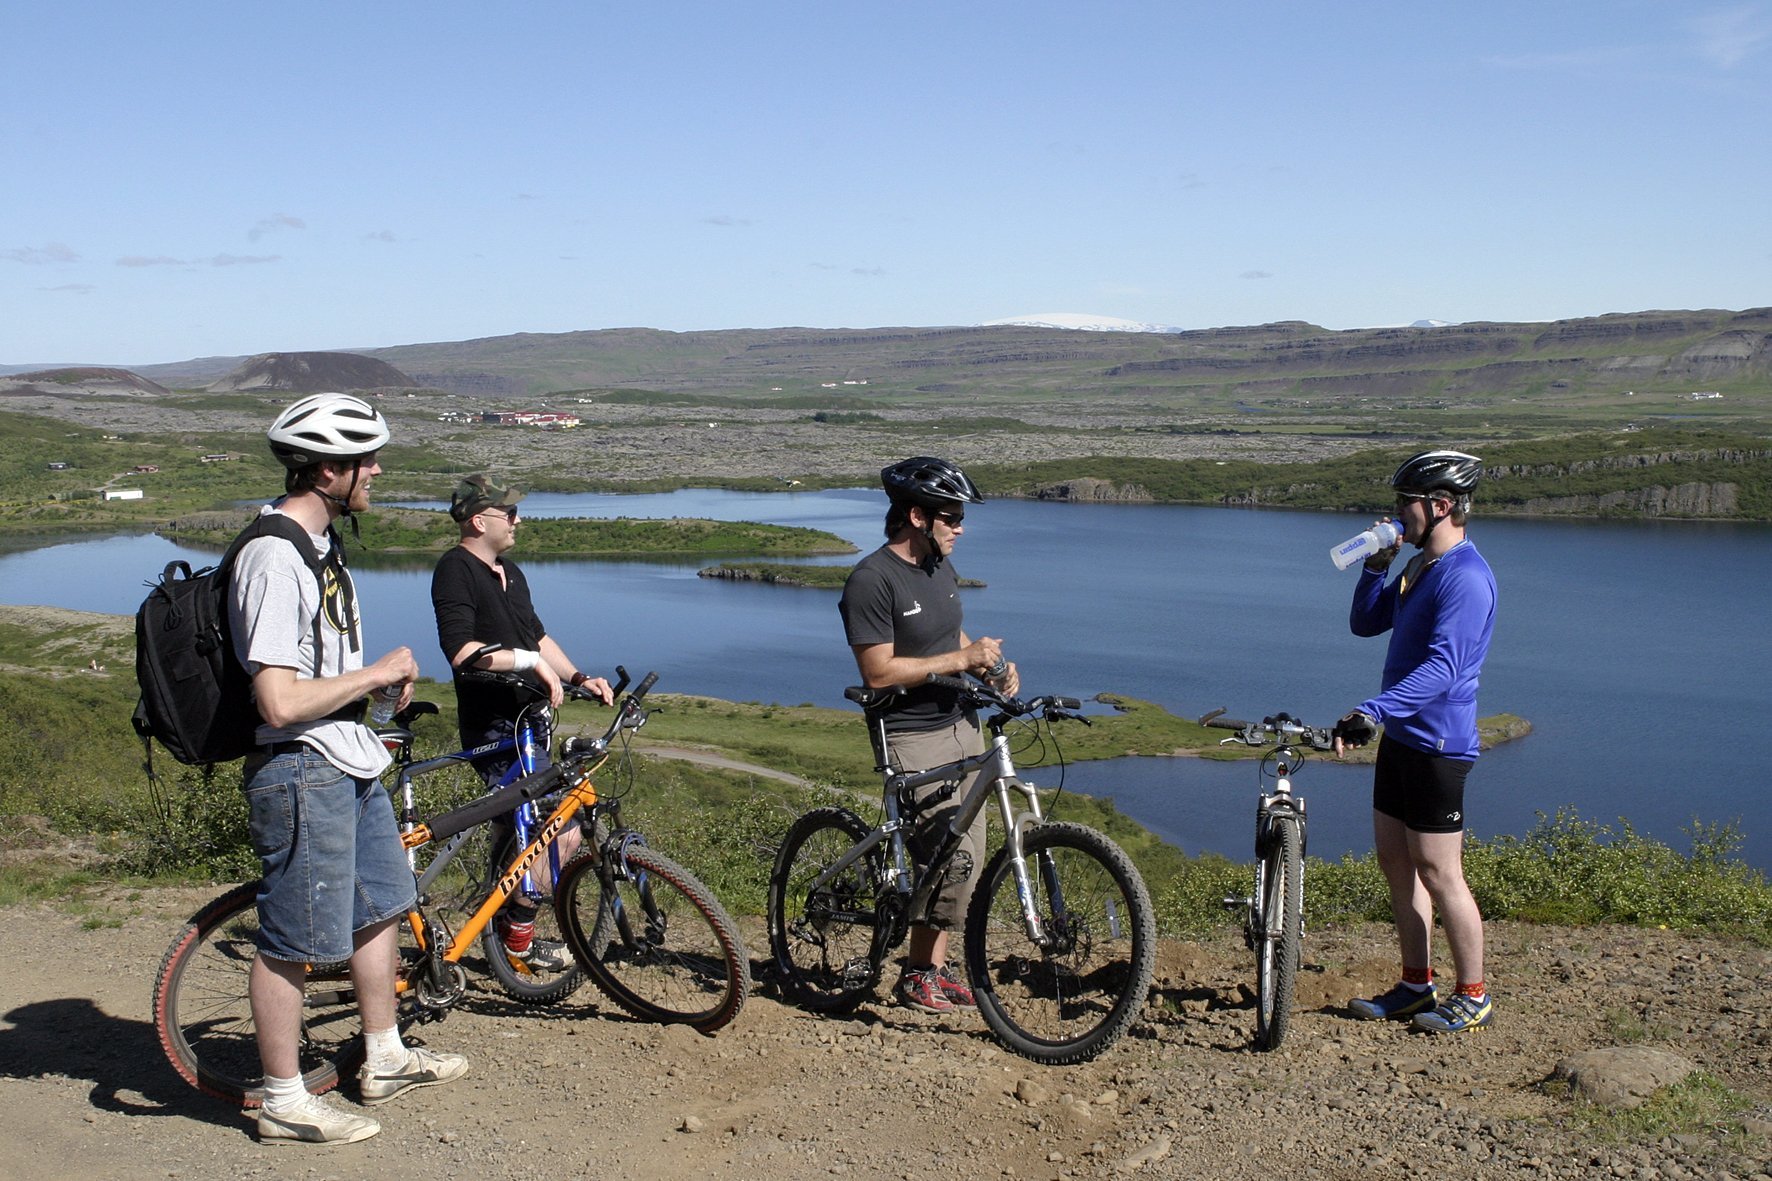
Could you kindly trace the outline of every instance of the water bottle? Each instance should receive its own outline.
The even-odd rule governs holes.
[[[1352,538],[1332,548],[1331,557],[1336,568],[1344,570],[1356,562],[1362,561],[1374,554],[1397,545],[1401,538],[1401,529],[1394,522],[1382,522]]]
[[[372,693],[369,714],[370,721],[373,726],[387,726],[392,722],[402,691],[402,685],[394,684],[377,689]]]

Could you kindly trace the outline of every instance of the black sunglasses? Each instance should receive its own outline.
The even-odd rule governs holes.
[[[491,506],[481,511],[495,513],[505,516],[508,521],[514,522],[518,517],[519,510],[514,506]]]
[[[935,511],[933,515],[951,528],[961,526],[964,520],[964,513],[955,511]]]

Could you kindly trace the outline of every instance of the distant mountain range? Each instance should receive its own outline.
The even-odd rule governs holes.
[[[696,395],[815,395],[832,401],[899,395],[1103,396],[1215,402],[1256,397],[1429,396],[1461,401],[1484,395],[1540,396],[1549,391],[1699,390],[1765,393],[1772,378],[1772,307],[1746,310],[1650,311],[1539,323],[1422,321],[1407,327],[1331,330],[1299,321],[1185,331],[1065,313],[1023,318],[1034,321],[959,327],[848,329],[789,328],[678,333],[638,328],[501,336],[471,340],[352,350],[316,371],[313,354],[271,354],[280,365],[257,358],[208,358],[133,369],[138,376],[168,388],[293,388],[288,373],[356,388],[421,387],[507,399],[531,399],[551,393],[634,389]],[[254,365],[283,378],[255,376]]]
[[[980,327],[1013,326],[1065,329],[1083,331],[1137,332],[1169,333],[1182,331],[1174,327],[1144,323],[1112,317],[1074,313],[1043,313],[1026,316],[985,321]]]

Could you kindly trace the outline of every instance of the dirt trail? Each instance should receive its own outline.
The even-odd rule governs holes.
[[[1770,1129],[1772,955],[1763,949],[1658,931],[1492,926],[1490,957],[1500,1016],[1481,1034],[1433,1039],[1340,1016],[1343,1000],[1388,984],[1392,959],[1387,931],[1376,927],[1309,934],[1294,1034],[1279,1054],[1251,1053],[1248,955],[1229,934],[1202,943],[1164,945],[1149,1018],[1101,1060],[1075,1068],[1043,1068],[1001,1051],[975,1017],[932,1018],[880,1003],[840,1021],[785,1008],[763,986],[731,1028],[712,1038],[630,1022],[588,987],[556,1011],[526,1011],[481,984],[446,1021],[423,1028],[430,1043],[472,1056],[471,1076],[376,1110],[385,1131],[359,1146],[260,1146],[247,1118],[185,1086],[163,1060],[149,1018],[150,977],[174,931],[212,890],[115,891],[92,922],[47,905],[13,906],[0,926],[0,961],[8,965],[0,1018],[0,1178],[311,1176],[364,1181],[423,1176],[672,1178],[741,1175],[775,1178],[1112,1177],[1126,1175],[1233,1178],[1557,1177],[1749,1177],[1764,1173],[1764,1135],[1748,1151],[1705,1135],[1643,1147],[1603,1147],[1567,1129],[1568,1101],[1539,1085],[1563,1056],[1643,1030],[1734,1087],[1758,1095],[1760,1128]],[[754,920],[746,925],[754,957],[764,942]]]

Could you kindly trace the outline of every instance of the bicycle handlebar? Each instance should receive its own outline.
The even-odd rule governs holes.
[[[1220,741],[1220,745],[1240,743],[1250,746],[1276,745],[1281,746],[1301,744],[1320,751],[1333,750],[1333,729],[1324,727],[1312,727],[1284,712],[1263,718],[1260,722],[1246,722],[1230,719],[1219,720],[1220,709],[1202,719],[1202,724],[1217,728],[1230,728],[1236,731],[1233,736]]]
[[[1037,713],[1049,720],[1057,718],[1075,719],[1090,724],[1087,718],[1075,712],[1083,707],[1081,701],[1074,697],[1047,695],[1026,699],[1007,697],[986,681],[971,682],[955,677],[932,673],[923,682],[879,687],[853,686],[845,690],[845,697],[870,712],[914,688],[929,685],[950,689],[958,694],[962,704],[969,708],[994,708],[1011,717],[1024,717]]]

